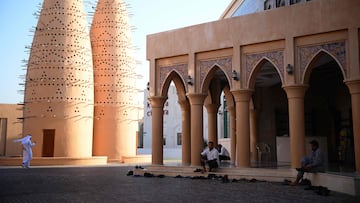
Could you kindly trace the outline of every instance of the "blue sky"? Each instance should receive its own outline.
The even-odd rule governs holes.
[[[146,58],[146,35],[207,22],[218,20],[220,16],[232,0],[125,0],[126,3],[131,5],[128,12],[132,14],[130,24],[136,28],[132,36],[133,42],[138,49],[136,53],[137,60],[141,61],[140,67],[144,76],[144,89],[148,78],[149,67]],[[0,36],[0,103],[18,103],[23,101],[23,95],[17,92],[24,88],[18,84],[23,81],[18,76],[27,74],[22,65],[22,59],[28,60],[29,54],[25,46],[31,46],[33,35],[30,29],[36,26],[37,22],[33,15],[39,8],[43,0],[0,0],[0,25],[1,29]],[[85,0],[84,2],[96,5],[96,0]]]

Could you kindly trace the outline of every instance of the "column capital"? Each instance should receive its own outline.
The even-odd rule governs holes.
[[[190,108],[189,101],[186,99],[182,99],[184,100],[179,100],[178,102],[180,106],[182,111],[187,110],[191,109]]]
[[[288,99],[297,98],[304,98],[306,92],[308,88],[308,85],[290,85],[288,86],[283,86],[283,88],[285,91],[287,95]]]
[[[205,94],[198,94],[194,93],[191,93],[187,94],[187,96],[189,99],[191,105],[203,105],[204,103],[204,101],[207,95]]]
[[[360,79],[356,80],[346,81],[345,83],[347,86],[349,90],[350,94],[360,94]]]
[[[231,91],[234,96],[235,102],[249,102],[250,100],[251,95],[252,97],[253,91],[252,89],[251,89],[238,89],[240,90],[235,90]]]
[[[211,104],[206,104],[205,106],[208,113],[217,113],[218,111],[218,109],[220,105],[216,103],[209,103]]]
[[[150,99],[149,100],[151,104],[152,108],[159,108],[163,107],[164,104],[167,99],[167,97],[159,96],[152,96],[148,98]]]

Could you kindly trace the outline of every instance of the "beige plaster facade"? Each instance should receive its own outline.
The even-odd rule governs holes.
[[[132,52],[131,28],[129,23],[128,15],[124,1],[120,0],[113,1],[103,0],[99,0],[94,16],[90,34],[91,38],[94,66],[94,85],[95,95],[94,110],[94,139],[93,154],[99,156],[108,156],[108,160],[118,160],[122,161],[122,156],[136,156],[136,137],[134,134],[138,128],[136,87],[135,72],[134,68],[135,64]]]
[[[32,139],[38,143],[37,147],[32,148],[34,156],[76,157],[92,157],[93,113],[94,94],[93,87],[93,71],[91,45],[87,26],[87,22],[82,1],[78,0],[56,1],[49,1],[45,0],[43,3],[37,25],[35,31],[29,59],[26,80],[24,103],[24,133],[33,135]]]
[[[337,135],[340,124],[351,128],[354,161],[352,163],[354,170],[360,171],[360,77],[359,56],[360,2],[356,0],[315,0],[309,2],[292,5],[247,15],[222,19],[218,21],[168,31],[147,36],[147,58],[150,63],[150,99],[153,109],[153,150],[153,164],[163,164],[161,139],[162,135],[162,110],[169,84],[172,80],[176,86],[183,114],[183,120],[190,120],[190,124],[183,124],[183,132],[188,132],[183,138],[183,164],[196,166],[200,164],[200,152],[202,148],[202,106],[218,106],[218,92],[224,91],[231,117],[231,152],[233,161],[237,167],[250,167],[252,160],[256,159],[255,143],[266,142],[276,148],[276,135],[280,129],[277,117],[285,115],[290,144],[290,151],[292,168],[299,167],[301,157],[306,154],[306,136],[327,137],[329,147],[328,154],[337,156]],[[317,124],[317,127],[310,128],[308,123]],[[271,71],[268,77],[266,71]],[[324,77],[330,77],[329,81]],[[310,111],[311,116],[307,116]],[[276,155],[272,158],[276,160]]]
[[[14,139],[17,139],[22,137],[22,124],[21,120],[17,119],[22,117],[22,106],[21,106],[14,104],[0,104],[0,156],[20,156],[22,151],[21,145],[18,144],[13,142]]]

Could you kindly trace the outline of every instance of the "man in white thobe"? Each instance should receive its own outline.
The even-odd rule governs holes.
[[[29,168],[30,166],[30,162],[32,159],[32,147],[35,146],[35,142],[32,142],[31,139],[31,135],[29,134],[23,138],[15,140],[14,142],[21,142],[21,143],[23,147],[23,158],[22,167],[25,168]]]

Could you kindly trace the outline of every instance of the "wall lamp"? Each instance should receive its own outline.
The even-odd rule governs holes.
[[[188,74],[187,82],[189,85],[193,85],[193,78],[189,75]]]
[[[293,74],[293,66],[290,64],[288,64],[286,68],[287,73],[289,74]]]
[[[236,81],[240,80],[239,79],[237,72],[234,70],[232,72],[232,79]]]

